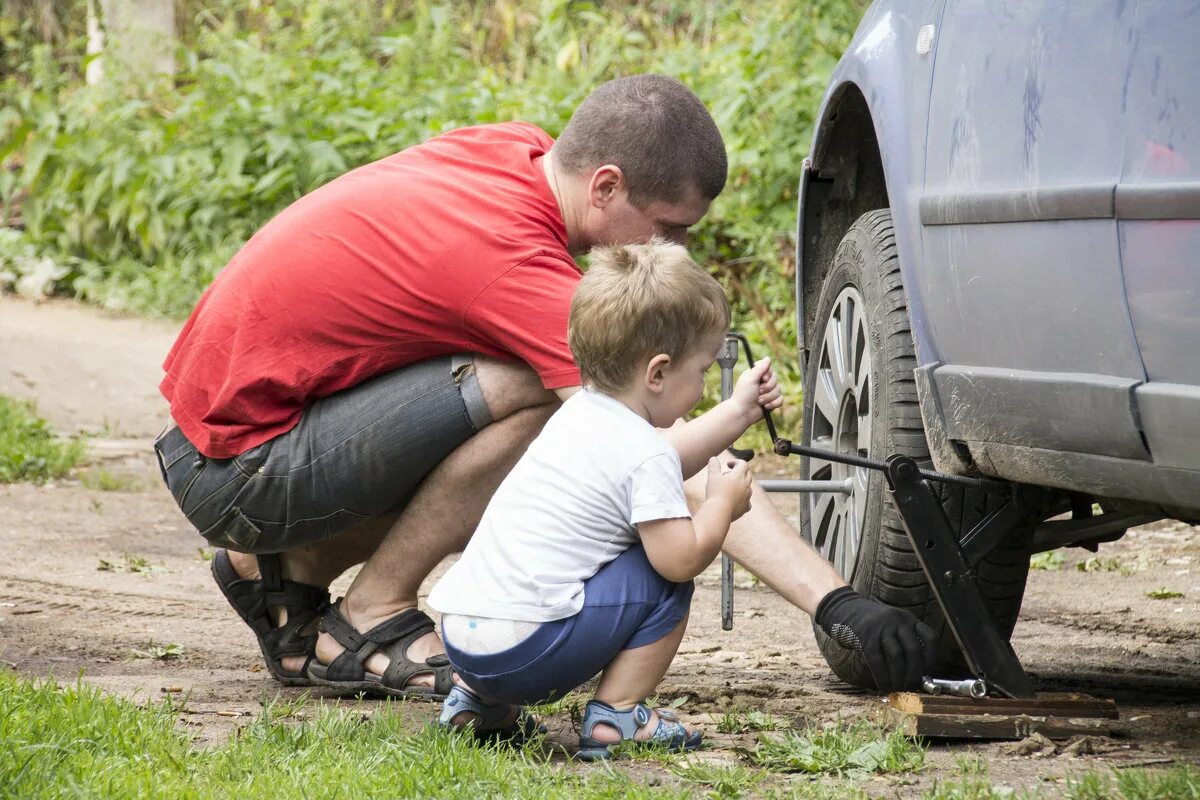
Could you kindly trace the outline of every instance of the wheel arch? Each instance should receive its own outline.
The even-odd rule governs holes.
[[[831,92],[823,107],[823,113],[815,134],[812,154],[804,160],[799,193],[796,246],[796,296],[797,332],[802,370],[806,365],[813,338],[811,327],[822,283],[832,264],[834,252],[848,230],[862,214],[891,205],[873,118],[862,91],[854,82],[846,81]]]

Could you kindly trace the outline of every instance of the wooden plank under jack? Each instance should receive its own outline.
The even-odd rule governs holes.
[[[890,694],[886,699],[889,719],[906,735],[935,738],[1022,739],[1036,733],[1052,738],[1066,738],[1077,734],[1110,735],[1119,716],[1115,701],[1078,694],[1045,694],[1033,699],[985,698],[978,700],[953,696],[902,692]]]

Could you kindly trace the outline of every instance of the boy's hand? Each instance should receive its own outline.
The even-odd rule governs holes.
[[[722,497],[728,500],[731,506],[731,520],[736,520],[749,510],[752,484],[751,477],[747,463],[736,459],[729,459],[726,463],[727,468],[723,468],[721,461],[715,457],[709,460],[708,468],[706,498]]]
[[[771,367],[770,358],[762,358],[740,376],[735,385],[731,399],[745,415],[747,427],[760,419],[762,414],[761,408],[772,410],[779,408],[782,404],[782,395],[775,376]]]

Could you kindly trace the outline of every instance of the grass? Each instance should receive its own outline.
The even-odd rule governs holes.
[[[777,736],[763,735],[755,749],[746,753],[751,763],[772,771],[862,777],[872,774],[890,774],[918,771],[924,766],[926,750],[922,744],[900,733],[866,721],[857,721],[818,728],[811,727]]]
[[[566,765],[548,747],[533,745],[522,750],[476,743],[471,737],[415,724],[402,702],[371,706],[318,704],[306,697],[263,700],[261,714],[220,745],[202,750],[179,724],[181,701],[171,698],[141,706],[106,695],[80,682],[62,687],[51,681],[31,681],[0,669],[0,800],[79,798],[181,798],[236,797],[251,800],[328,797],[555,798],[736,798],[748,796],[810,800],[865,800],[867,793],[850,781],[874,773],[911,772],[924,766],[924,749],[910,740],[867,723],[847,723],[788,735],[751,758],[751,766],[679,759],[661,779],[612,765]],[[1056,785],[1054,795],[1077,800],[1200,800],[1200,769],[1177,766],[1168,770],[1134,769],[1087,773]],[[1040,789],[1018,790],[992,785],[982,760],[960,760],[958,774],[923,793],[924,800],[982,800],[1048,797]],[[785,771],[810,772],[810,779],[778,776],[756,766],[778,769],[783,755]]]
[[[1146,592],[1146,596],[1151,599],[1162,600],[1177,599],[1185,597],[1184,593],[1177,591],[1168,589],[1165,587],[1160,587]]]
[[[716,722],[717,731],[721,733],[743,733],[759,731],[775,731],[789,727],[786,721],[781,721],[769,713],[755,710],[741,709],[734,709],[723,714]]]
[[[369,715],[354,707],[321,707],[313,710],[311,721],[296,723],[283,718],[286,709],[270,708],[219,747],[196,749],[188,735],[177,727],[178,711],[170,701],[141,707],[106,695],[81,683],[60,688],[50,681],[25,681],[6,671],[0,678],[0,798],[187,798],[230,797],[278,800],[302,797],[437,797],[441,798],[518,797],[556,798],[687,797],[691,792],[676,786],[648,787],[619,771],[607,768],[567,769],[552,763],[546,750],[477,745],[470,737],[427,726],[414,730],[399,704],[386,703]]]
[[[0,484],[24,481],[39,483],[66,476],[84,457],[86,450],[85,444],[78,440],[63,440],[56,437],[46,422],[37,415],[33,404],[0,395]]]
[[[142,487],[138,480],[130,476],[121,474],[99,467],[94,467],[80,475],[80,480],[85,487],[93,490],[123,492],[136,491]]]

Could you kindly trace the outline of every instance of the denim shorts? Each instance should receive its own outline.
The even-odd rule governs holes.
[[[414,363],[315,402],[305,409],[296,427],[235,457],[224,459],[209,458],[198,452],[177,426],[157,437],[154,446],[163,477],[179,507],[194,527],[212,544],[247,553],[274,553],[326,540],[366,520],[402,510],[431,469],[491,421],[470,356],[446,356]]]
[[[534,704],[560,697],[582,685],[604,669],[622,650],[637,648],[658,641],[673,631],[689,612],[694,586],[694,582],[672,583],[653,569],[641,545],[635,545],[602,568],[584,584],[584,607],[574,616],[542,624],[516,646],[498,653],[473,654],[458,650],[442,630],[447,655],[457,672],[470,687],[497,702],[516,704]]]

